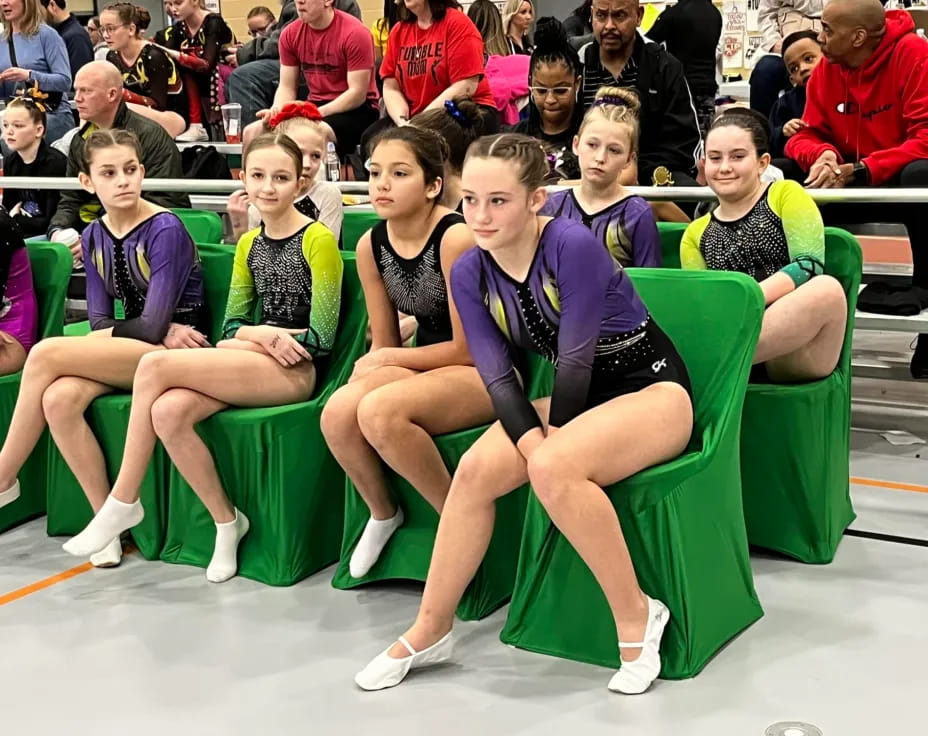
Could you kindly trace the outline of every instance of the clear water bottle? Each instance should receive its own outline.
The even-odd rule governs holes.
[[[329,141],[327,145],[326,162],[327,179],[331,182],[338,182],[340,179],[340,165],[334,142]]]

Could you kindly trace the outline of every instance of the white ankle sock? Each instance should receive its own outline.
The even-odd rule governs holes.
[[[404,523],[404,515],[401,508],[397,506],[397,512],[392,518],[384,520],[369,519],[362,534],[351,556],[349,564],[349,571],[352,577],[360,578],[367,574],[379,558],[385,546],[393,534]]]
[[[224,582],[237,574],[237,552],[240,541],[247,533],[250,527],[249,521],[243,513],[236,508],[233,522],[216,523],[216,537],[213,554],[206,572],[206,577],[210,582],[219,583]]]
[[[120,538],[116,537],[103,549],[99,552],[90,556],[89,560],[94,567],[101,568],[117,567],[121,562],[122,554],[122,547]]]
[[[99,511],[83,531],[64,544],[63,549],[70,554],[81,557],[88,557],[101,551],[115,538],[142,521],[144,514],[140,501],[129,504],[122,502],[110,495]]]

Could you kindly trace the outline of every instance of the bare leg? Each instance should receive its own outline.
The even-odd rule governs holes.
[[[183,118],[177,113],[170,111],[160,111],[147,106],[134,103],[128,103],[128,107],[134,112],[157,123],[164,128],[172,139],[183,133],[186,128],[186,124]]]
[[[396,367],[385,367],[372,372],[363,378],[352,382],[338,389],[325,405],[321,418],[321,429],[331,452],[352,481],[371,512],[373,520],[384,520],[392,518],[396,513],[397,508],[391,497],[384,479],[379,457],[363,435],[358,420],[358,408],[361,401],[370,391],[390,383],[416,375],[412,370]]]
[[[42,340],[33,347],[25,364],[19,393],[6,440],[0,452],[0,489],[8,488],[36,445],[46,424],[42,404],[44,393],[54,381],[63,376],[85,377],[117,388],[129,389],[139,358],[146,353],[163,348],[132,339],[106,337],[57,337]]]
[[[526,462],[499,422],[495,422],[487,431],[464,455],[455,472],[439,524],[422,601],[415,623],[403,636],[418,651],[432,645],[451,630],[455,611],[466,588],[473,577],[489,546],[495,519],[495,501],[525,483],[528,479]],[[546,422],[550,399],[544,398],[533,402],[540,416]],[[395,643],[389,651],[390,656],[400,658],[408,656],[407,649]]]
[[[74,474],[95,513],[101,508],[109,492],[109,483],[104,456],[99,444],[85,418],[85,413],[93,400],[112,391],[112,387],[89,379],[67,376],[55,380],[45,391],[42,401],[43,410],[52,436],[65,461]]]
[[[766,363],[769,375],[773,380],[786,382],[818,379],[828,375],[836,366],[844,339],[846,326],[847,302],[841,285],[832,277],[822,275],[812,279],[770,305],[764,315],[763,324],[753,363]]]
[[[534,491],[555,524],[589,567],[609,602],[620,639],[627,642],[641,641],[644,636],[648,618],[648,603],[639,587],[635,572],[614,507],[602,489],[639,471],[679,455],[687,445],[692,431],[692,406],[686,391],[677,383],[661,383],[632,394],[621,396],[585,412],[546,438],[528,463],[528,473]],[[641,649],[622,649],[623,659],[635,660]]]
[[[392,469],[407,480],[440,514],[451,483],[451,477],[433,440],[433,436],[483,424],[495,418],[492,403],[477,370],[466,366],[452,366],[415,375],[371,391],[359,403],[357,413],[358,423],[365,439]]]

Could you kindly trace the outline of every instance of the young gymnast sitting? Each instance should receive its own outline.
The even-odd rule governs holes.
[[[456,471],[441,518],[419,614],[412,627],[357,675],[355,681],[362,689],[375,690],[398,685],[410,670],[449,659],[452,648],[452,627],[455,609],[486,551],[493,529],[495,500],[529,480],[550,518],[593,572],[613,612],[623,664],[608,688],[628,694],[646,691],[660,670],[660,641],[670,613],[664,604],[641,591],[614,507],[602,489],[648,467],[672,459],[685,449],[692,431],[693,410],[687,369],[672,343],[648,313],[627,276],[587,228],[565,219],[538,216],[545,200],[546,155],[538,141],[515,133],[479,139],[470,149],[463,171],[464,213],[480,247],[467,251],[453,268],[451,284],[473,357],[500,419],[465,454]],[[524,396],[519,370],[525,350],[538,353],[558,365],[551,397],[531,402]]]

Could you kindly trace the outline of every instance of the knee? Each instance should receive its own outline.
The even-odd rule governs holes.
[[[380,390],[375,390],[363,397],[357,407],[357,420],[359,428],[367,441],[375,448],[381,448],[392,442],[397,435],[399,426],[410,423],[400,404],[387,396]]]
[[[765,55],[758,60],[751,74],[750,82],[752,86],[760,85],[781,84],[786,78],[786,69],[783,60],[778,56],[773,56]]]
[[[810,286],[814,286],[817,291],[818,299],[831,310],[841,310],[846,311],[847,299],[844,289],[840,282],[830,275],[824,274],[813,278],[809,283]]]
[[[338,444],[355,431],[358,425],[358,401],[354,389],[349,385],[338,389],[329,399],[324,406],[320,419],[320,428],[328,444]]]
[[[163,442],[167,443],[180,434],[192,430],[194,423],[191,411],[192,407],[190,402],[180,393],[169,392],[159,397],[151,406],[151,418],[154,431]]]
[[[25,366],[29,370],[33,372],[53,369],[62,353],[62,346],[65,341],[72,341],[76,338],[60,337],[52,337],[41,340],[35,344],[29,352]]]
[[[47,387],[42,396],[42,403],[43,413],[50,426],[65,424],[71,422],[75,419],[81,417],[86,409],[86,403],[82,399],[80,392],[69,379],[58,379]]]
[[[169,358],[166,350],[156,350],[142,356],[139,360],[133,380],[134,385],[140,389],[148,388],[160,381],[160,376]]]
[[[556,449],[552,449],[551,444],[546,442],[538,447],[528,462],[527,467],[527,474],[533,490],[539,500],[546,509],[560,505],[569,491],[571,483],[571,465],[569,459]]]
[[[923,159],[911,162],[903,168],[900,177],[900,185],[904,187],[919,187],[928,186],[928,160]]]

